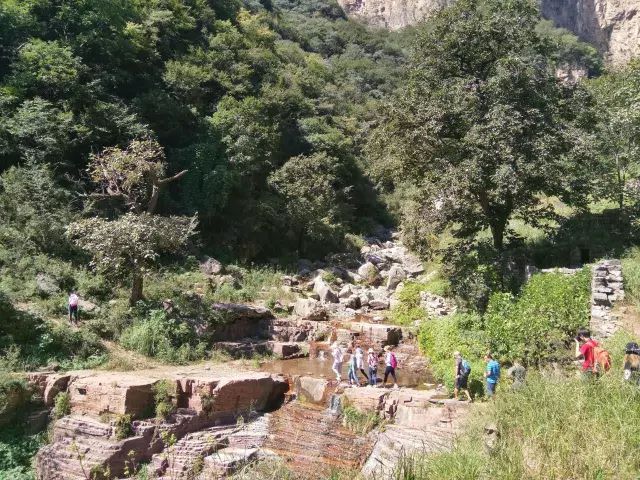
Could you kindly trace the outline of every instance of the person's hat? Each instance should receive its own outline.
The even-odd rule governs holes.
[[[458,351],[455,351],[453,354],[454,357],[460,357],[461,355],[462,354]]]
[[[374,352],[373,348],[369,348],[368,351],[368,353],[374,353]]]
[[[392,348],[388,345],[384,347],[385,352],[386,351],[390,351],[391,349]]]

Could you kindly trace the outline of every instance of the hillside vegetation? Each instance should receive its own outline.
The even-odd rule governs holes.
[[[22,418],[34,399],[23,374],[37,369],[114,368],[128,371],[145,362],[180,364],[221,357],[210,334],[224,319],[211,306],[216,302],[258,303],[272,307],[295,301],[296,293],[282,287],[282,276],[314,261],[359,257],[364,238],[385,227],[399,229],[403,243],[427,262],[434,275],[406,283],[390,318],[401,325],[420,323],[418,341],[439,379],[452,384],[451,352],[461,350],[473,363],[472,389],[481,391],[482,354],[491,348],[505,363],[519,359],[533,371],[528,386],[485,407],[452,453],[407,462],[399,478],[634,478],[640,468],[629,452],[638,451],[636,391],[611,376],[592,386],[570,378],[570,342],[576,328],[588,325],[588,272],[569,277],[538,275],[525,284],[525,267],[576,266],[609,256],[623,257],[630,312],[640,297],[639,213],[640,141],[640,60],[614,69],[606,65],[593,47],[542,19],[535,0],[460,0],[417,26],[394,32],[372,29],[349,19],[334,0],[0,0],[0,426],[18,424],[0,437],[0,478],[32,478],[29,460],[43,438],[22,430]],[[426,290],[455,302],[458,313],[436,322],[426,318],[419,294]],[[490,454],[482,446],[482,421],[496,421],[503,436]],[[67,294],[75,288],[83,301],[79,325],[67,323]],[[224,281],[214,281],[200,269],[210,256],[225,264]],[[599,448],[591,450],[585,426],[598,432]],[[563,372],[557,375],[546,370],[552,362]]]

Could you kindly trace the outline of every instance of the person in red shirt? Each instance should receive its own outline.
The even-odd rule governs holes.
[[[591,376],[594,372],[595,355],[594,352],[595,347],[598,346],[598,342],[591,338],[590,330],[580,328],[575,339],[575,354],[577,359],[582,359],[582,373],[586,376]]]

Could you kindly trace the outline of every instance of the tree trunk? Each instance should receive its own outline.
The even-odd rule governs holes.
[[[143,276],[141,272],[134,272],[132,278],[132,286],[130,300],[130,305],[135,305],[139,301],[143,299]]]
[[[506,220],[501,220],[494,221],[490,224],[490,228],[493,240],[494,247],[498,252],[502,252],[504,247],[504,234],[506,226]]]

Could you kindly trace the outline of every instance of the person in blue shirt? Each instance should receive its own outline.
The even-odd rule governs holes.
[[[484,358],[487,365],[484,375],[486,382],[486,386],[487,396],[490,398],[494,396],[496,387],[500,377],[500,366],[498,362],[494,359],[491,353],[487,353]]]

